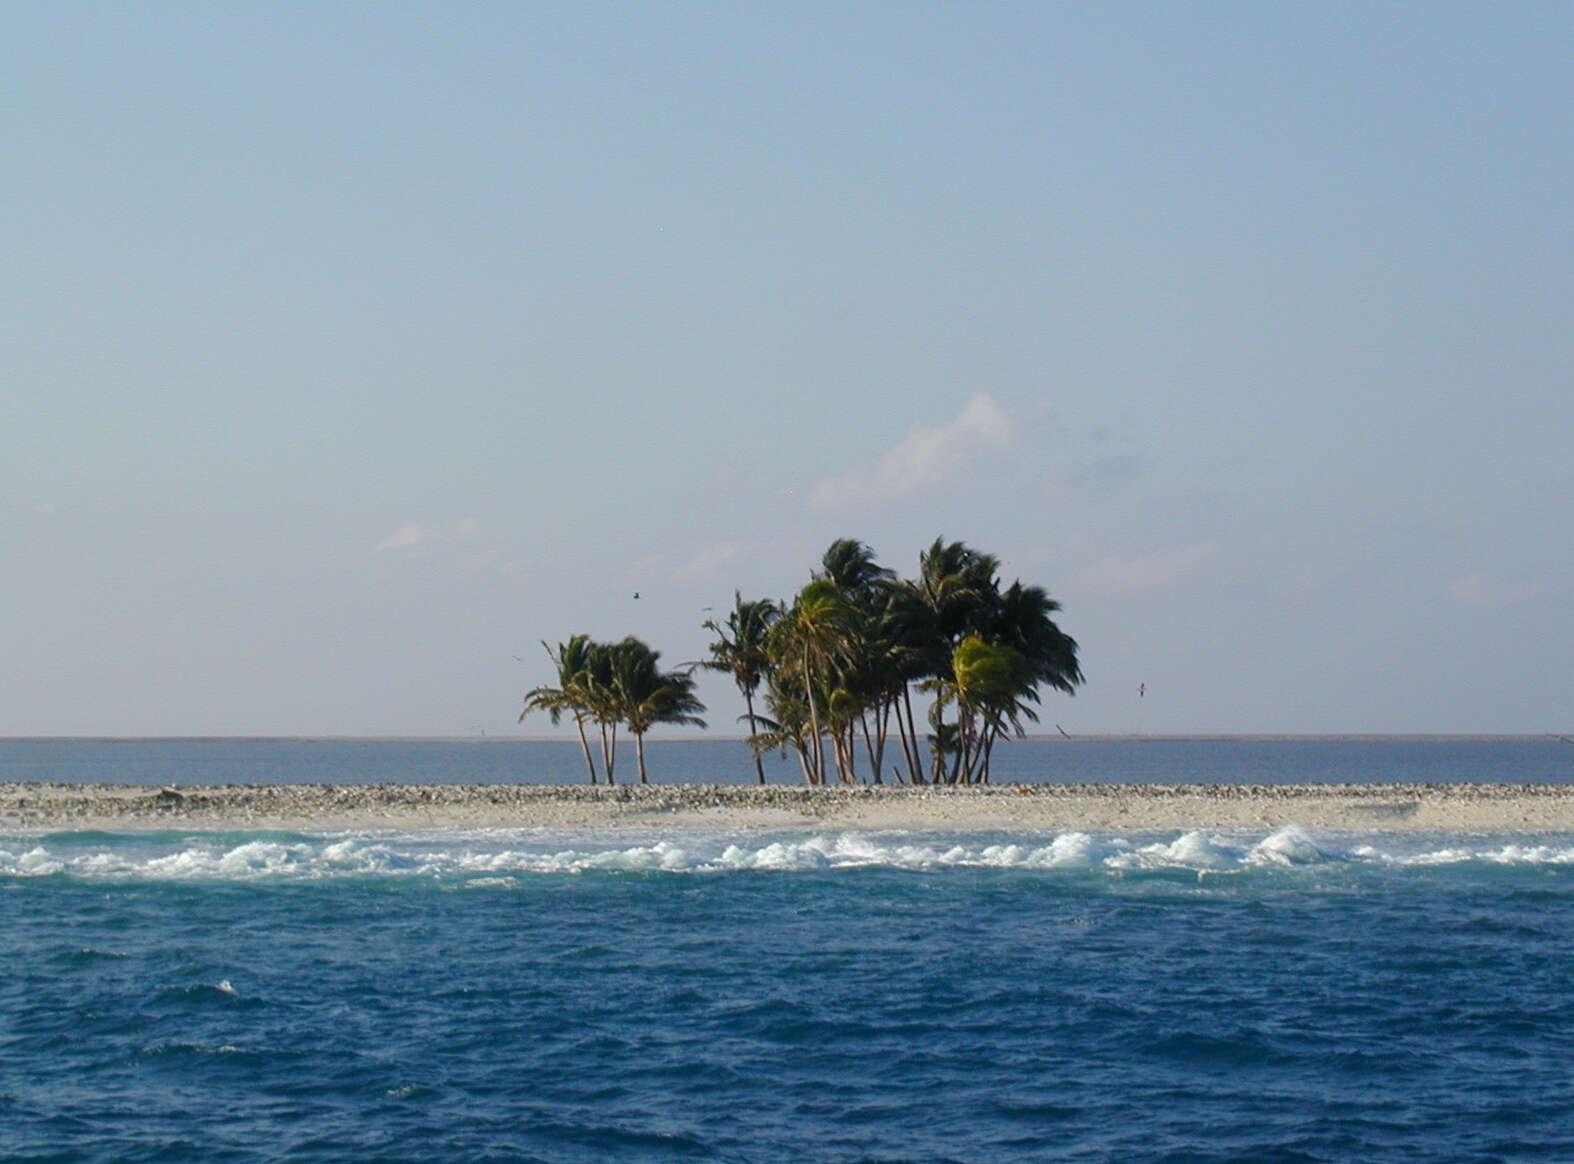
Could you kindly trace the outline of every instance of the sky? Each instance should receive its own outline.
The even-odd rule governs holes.
[[[1074,697],[1046,694],[1042,730],[1082,733],[1567,732],[1574,728],[1574,153],[1574,8],[1564,4],[524,3],[203,3],[12,5],[0,54],[0,735],[515,735],[551,732],[545,719],[515,724],[524,691],[553,677],[541,642],[641,635],[674,665],[706,654],[705,621],[743,596],[791,598],[833,538],[856,537],[905,577],[935,537],[964,541],[1055,596],[1088,680]],[[736,733],[743,703],[723,676],[701,679],[713,734]]]

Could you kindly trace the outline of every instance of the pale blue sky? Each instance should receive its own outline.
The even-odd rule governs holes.
[[[904,574],[936,534],[969,541],[1059,597],[1090,681],[1077,698],[1050,697],[1043,720],[1072,732],[1530,732],[1574,729],[1574,230],[1571,226],[1574,9],[1562,4],[241,5],[13,5],[0,60],[0,734],[510,734],[522,690],[549,677],[538,640],[639,633],[674,663],[702,654],[704,607],[796,590],[833,537],[858,536]],[[730,731],[741,704],[722,679],[704,680],[714,729]]]

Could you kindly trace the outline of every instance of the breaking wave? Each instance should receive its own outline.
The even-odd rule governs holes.
[[[62,877],[85,880],[199,882],[310,881],[352,878],[440,879],[480,888],[511,885],[529,876],[597,873],[710,874],[749,871],[787,872],[871,868],[916,871],[975,869],[1066,871],[1120,878],[1149,874],[1209,877],[1277,870],[1471,867],[1554,867],[1574,865],[1574,835],[1491,837],[1477,835],[1321,832],[1290,825],[1267,834],[1197,830],[1163,834],[1062,832],[1050,836],[845,831],[770,835],[691,831],[666,835],[556,830],[498,830],[333,834],[57,834],[35,837],[0,837],[0,879]]]

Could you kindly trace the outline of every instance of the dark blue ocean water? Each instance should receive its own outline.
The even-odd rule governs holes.
[[[1286,1160],[1570,1160],[1574,1145],[1574,836],[1317,831],[1053,833],[471,831],[328,833],[0,833],[0,1159],[13,1160]]]

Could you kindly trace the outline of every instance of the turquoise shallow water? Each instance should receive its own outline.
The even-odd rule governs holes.
[[[613,833],[542,831],[327,834],[50,834],[0,837],[0,1158],[27,1160],[1105,1160],[1550,1160],[1574,1157],[1574,837],[1309,832],[1293,828],[1270,834]]]

